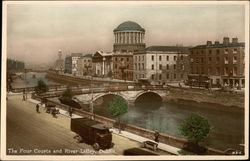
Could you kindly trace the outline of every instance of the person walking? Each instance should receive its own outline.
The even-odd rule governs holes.
[[[69,109],[69,116],[72,117],[73,112],[73,108],[71,106]]]
[[[155,135],[155,142],[159,142],[159,135],[160,135],[158,130],[155,130],[154,137]]]
[[[36,112],[39,113],[40,113],[39,110],[39,104],[37,104],[36,107]]]

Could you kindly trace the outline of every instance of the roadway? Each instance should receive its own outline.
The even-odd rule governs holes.
[[[27,101],[22,101],[22,95],[8,95],[7,108],[7,143],[7,155],[49,155],[62,155],[60,154],[74,155],[91,154],[88,152],[93,152],[93,147],[84,143],[77,143],[73,138],[76,134],[70,131],[70,118],[63,115],[57,115],[57,118],[53,118],[51,115],[46,113],[43,107],[40,108],[40,113],[36,113],[35,108],[35,104]],[[118,155],[122,155],[123,151],[126,149],[134,147],[140,147],[140,143],[121,136],[117,135],[113,133],[113,142],[115,145],[113,149],[108,150],[106,154]],[[165,155],[170,153],[164,152],[159,153]]]

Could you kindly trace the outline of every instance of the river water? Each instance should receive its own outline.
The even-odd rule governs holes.
[[[205,142],[206,145],[223,150],[230,148],[239,148],[239,144],[244,143],[244,111],[236,108],[231,108],[213,105],[211,104],[188,103],[182,104],[174,102],[166,102],[159,104],[158,100],[150,96],[149,98],[145,98],[144,97],[145,101],[141,100],[141,104],[131,105],[129,107],[128,113],[122,116],[123,122],[151,130],[157,130],[162,133],[164,133],[175,136],[181,136],[178,129],[183,120],[191,115],[191,113],[197,113],[207,118],[209,122],[212,127],[211,131],[208,137]],[[56,84],[47,80],[45,77],[46,73],[26,73],[26,78],[28,86],[36,86],[38,78],[44,80],[47,85]],[[103,104],[98,106],[96,104],[94,111],[97,114],[109,117],[111,116],[107,112],[107,105],[111,98],[104,100]]]

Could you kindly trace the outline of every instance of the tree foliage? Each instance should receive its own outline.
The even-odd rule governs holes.
[[[179,129],[182,135],[187,138],[188,141],[195,144],[198,144],[198,142],[203,141],[208,135],[210,131],[211,127],[207,119],[197,114],[193,114],[185,120],[184,121],[181,125]]]
[[[73,96],[73,94],[71,90],[69,89],[71,88],[67,88],[63,93],[62,96],[64,99],[68,99],[71,100]]]
[[[113,99],[108,106],[108,108],[111,112],[112,116],[117,117],[118,117],[128,112],[128,105],[126,101],[125,101],[120,97],[114,97]]]
[[[43,93],[47,92],[48,90],[48,88],[46,84],[43,80],[39,79],[38,82],[38,84],[35,88],[36,93],[40,94]]]

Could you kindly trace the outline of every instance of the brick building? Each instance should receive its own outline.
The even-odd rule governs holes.
[[[195,47],[190,49],[190,64],[191,74],[206,75],[210,78],[210,83],[213,85],[227,85],[236,86],[237,84],[243,86],[245,85],[245,54],[244,50],[245,44],[238,42],[238,38],[233,38],[231,43],[228,37],[224,37],[223,43],[219,43],[219,41],[215,41],[214,43],[208,40],[206,45],[199,45]]]
[[[128,80],[133,81],[133,55],[130,51],[130,53],[117,53],[113,54],[113,59],[112,57],[113,65],[113,78],[123,80]]]

